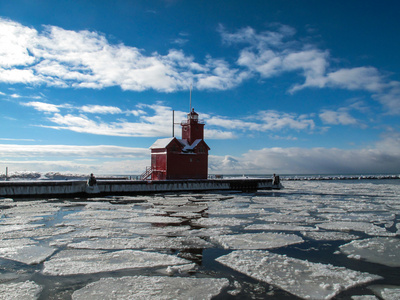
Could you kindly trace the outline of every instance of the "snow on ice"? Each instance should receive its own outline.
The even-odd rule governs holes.
[[[228,249],[269,249],[282,247],[294,244],[302,243],[303,239],[298,236],[293,234],[271,233],[250,233],[246,234],[226,235],[211,237],[211,241],[215,242],[222,246],[223,248]]]
[[[369,287],[375,294],[385,300],[396,300],[400,299],[400,286],[380,285],[374,285]]]
[[[274,254],[268,251],[252,250],[238,250],[216,259],[220,263],[256,279],[266,282],[304,299],[330,299],[342,291],[354,286],[370,282],[381,278],[380,276],[351,270],[341,267],[319,263],[315,263],[288,257],[284,255]]]
[[[327,232],[322,231],[316,232],[304,231],[300,233],[304,236],[304,237],[320,241],[332,241],[341,240],[345,241],[350,240],[354,240],[359,238],[359,236],[351,234],[344,232],[339,232],[325,231]]]
[[[21,262],[27,264],[33,265],[34,264],[38,264],[44,261],[48,257],[52,255],[56,249],[51,247],[31,245],[11,247],[0,248],[0,257]]]
[[[125,250],[109,252],[94,250],[65,250],[58,253],[45,262],[44,265],[43,274],[48,275],[62,275],[85,274],[105,272],[126,269],[153,267],[186,264],[191,262],[175,256],[152,252]]]
[[[38,299],[39,294],[42,290],[42,287],[32,281],[27,281],[23,282],[13,283],[8,283],[0,284],[0,299],[15,300],[22,300],[20,299],[29,300]]]
[[[396,238],[388,238],[378,237],[374,238],[359,240],[355,240],[347,244],[340,246],[340,251],[345,254],[350,258],[357,259],[363,259],[367,261],[384,265],[391,267],[400,267],[400,240]]]
[[[82,249],[154,249],[197,249],[210,248],[211,244],[197,237],[174,237],[155,236],[151,237],[123,238],[95,239],[74,243],[67,244],[71,248]]]
[[[190,299],[196,300],[209,299],[219,294],[221,290],[229,285],[229,281],[224,278],[192,278],[170,277],[163,277],[131,276],[133,277],[109,278],[103,278],[96,282],[92,283],[81,289],[73,293],[72,300],[89,299],[144,299],[179,299],[183,300]]]
[[[363,232],[369,235],[374,236],[392,236],[396,234],[394,233],[388,232],[385,228],[377,226],[372,223],[364,222],[330,222],[328,223],[323,223],[316,225],[320,228],[321,228],[329,230],[350,231],[356,231]]]

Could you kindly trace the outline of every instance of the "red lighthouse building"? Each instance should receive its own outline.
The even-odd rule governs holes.
[[[208,152],[210,149],[204,140],[204,122],[198,119],[198,115],[193,109],[187,116],[187,120],[181,122],[182,130],[182,139],[172,138],[159,139],[150,147],[151,151],[151,168],[148,173],[147,177],[151,175],[151,180],[186,179],[207,179],[208,173]]]

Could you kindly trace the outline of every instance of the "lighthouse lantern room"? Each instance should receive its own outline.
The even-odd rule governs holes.
[[[174,137],[157,140],[151,147],[151,167],[148,173],[148,178],[151,174],[151,180],[186,179],[207,179],[208,173],[208,152],[210,149],[204,140],[204,122],[198,119],[198,115],[193,108],[187,115],[187,120],[181,122],[182,130],[182,139],[178,139]]]

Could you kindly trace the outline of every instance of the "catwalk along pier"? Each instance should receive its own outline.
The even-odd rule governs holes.
[[[249,191],[279,189],[282,188],[281,184],[272,178],[259,179],[259,178],[243,178],[238,179],[215,179],[171,180],[97,180],[94,184],[89,181],[77,180],[63,180],[11,181],[6,181],[0,182],[0,197],[20,198],[39,197],[93,197],[117,195],[130,195],[149,194],[171,192],[191,192],[214,191]]]

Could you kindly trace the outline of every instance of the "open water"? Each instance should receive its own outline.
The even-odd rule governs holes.
[[[332,299],[400,299],[400,179],[374,180],[307,180],[283,181],[284,189],[277,191],[259,191],[252,193],[231,192],[183,193],[128,197],[112,197],[92,199],[48,199],[24,200],[0,199],[0,299]]]

